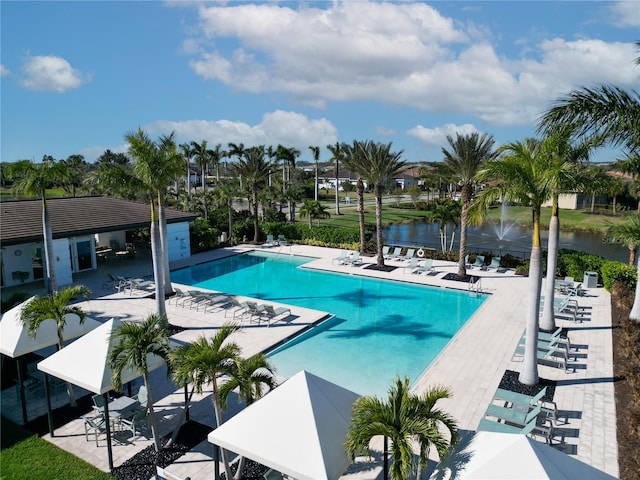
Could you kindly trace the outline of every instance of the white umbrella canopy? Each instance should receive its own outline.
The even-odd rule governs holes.
[[[344,445],[348,428],[350,424],[353,403],[360,395],[305,371],[301,371],[256,402],[246,408],[207,435],[210,442],[237,453],[299,480],[334,480],[341,476],[350,464]]]
[[[108,321],[71,344],[38,363],[38,369],[44,372],[83,388],[97,394],[102,394],[113,390],[112,379],[112,372],[108,359],[114,343],[110,339],[112,331],[122,325],[122,320],[112,318]],[[165,360],[155,355],[147,355],[148,366],[149,372],[163,365]],[[130,369],[124,369],[122,373],[122,384],[126,383],[142,375],[138,372]]]
[[[58,340],[56,324],[53,319],[43,321],[34,338],[28,336],[28,328],[21,323],[20,317],[25,306],[36,297],[32,297],[6,312],[0,321],[0,353],[15,358],[57,344]],[[79,337],[98,327],[100,323],[90,317],[86,317],[81,325],[79,316],[75,314],[66,314],[66,325],[63,331],[63,339],[67,340]]]
[[[437,465],[429,480],[476,480],[485,479],[534,480],[551,479],[556,480],[580,478],[594,480],[614,480],[614,477],[574,458],[544,443],[539,442],[524,435],[479,431],[460,440],[450,455]]]

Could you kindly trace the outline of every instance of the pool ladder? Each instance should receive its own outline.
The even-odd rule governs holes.
[[[468,288],[469,293],[470,292],[475,292],[476,296],[482,293],[482,279],[478,278],[476,282],[472,281],[475,279],[472,275],[469,281]]]

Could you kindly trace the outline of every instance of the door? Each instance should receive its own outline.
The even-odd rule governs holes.
[[[82,241],[76,242],[76,248],[78,263],[78,271],[82,271],[87,270],[93,268],[92,264],[91,247],[91,243],[88,239],[87,241]]]

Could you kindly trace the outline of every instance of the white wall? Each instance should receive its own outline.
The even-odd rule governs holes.
[[[2,250],[2,265],[4,276],[5,286],[13,286],[34,281],[33,273],[32,256],[33,250],[42,244],[36,243],[25,244],[3,247]],[[13,279],[13,272],[27,272],[28,276],[23,281],[18,278]]]
[[[168,253],[169,261],[172,261],[190,257],[190,243],[189,226],[188,222],[184,222],[180,223],[167,224],[167,234],[169,251]]]

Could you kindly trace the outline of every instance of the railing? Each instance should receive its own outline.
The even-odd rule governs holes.
[[[477,277],[471,276],[468,285],[468,290],[469,292],[473,292],[477,295],[481,294],[483,292],[482,287],[482,279]]]

